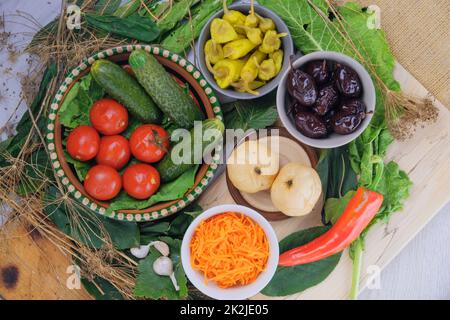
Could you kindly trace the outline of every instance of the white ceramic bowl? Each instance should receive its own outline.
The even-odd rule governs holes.
[[[298,131],[295,126],[292,114],[288,114],[287,109],[290,99],[286,84],[287,78],[290,68],[284,72],[279,85],[277,93],[277,107],[279,116],[283,124],[292,136],[306,144],[318,148],[335,148],[347,144],[355,139],[366,129],[370,122],[375,111],[376,97],[375,88],[372,80],[369,74],[366,70],[360,63],[346,55],[337,52],[319,51],[301,57],[293,62],[293,67],[297,69],[309,62],[315,60],[321,60],[325,59],[347,65],[356,71],[360,78],[363,89],[361,100],[365,103],[368,114],[356,131],[347,135],[340,135],[333,133],[326,138],[322,139],[315,139],[307,137]]]
[[[279,256],[279,249],[277,237],[272,227],[266,219],[254,210],[247,207],[233,204],[221,205],[208,209],[197,217],[190,225],[184,236],[181,249],[181,258],[184,271],[191,282],[196,288],[209,297],[220,300],[239,300],[246,299],[255,295],[261,291],[269,282],[272,278],[277,268]],[[195,231],[200,222],[218,214],[224,213],[230,211],[241,213],[249,217],[263,229],[269,242],[269,256],[266,268],[253,283],[243,286],[238,286],[224,289],[219,287],[211,280],[205,285],[203,273],[193,269],[190,262],[190,242]]]

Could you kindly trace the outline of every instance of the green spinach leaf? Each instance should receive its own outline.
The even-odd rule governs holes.
[[[123,222],[110,219],[100,216],[94,212],[80,204],[74,202],[69,205],[61,199],[61,195],[55,187],[51,186],[47,191],[44,198],[45,204],[44,211],[49,219],[53,221],[61,231],[88,246],[94,248],[101,248],[105,244],[104,235],[106,231],[112,242],[117,249],[122,250],[138,246],[140,239],[139,229],[136,223]],[[76,215],[76,217],[70,217],[70,215]]]
[[[169,217],[161,221],[155,222],[150,222],[144,223],[140,225],[141,241],[142,244],[147,244],[151,241],[155,240],[163,236],[168,236],[172,238],[182,239],[187,229],[196,216],[203,212],[203,210],[197,203],[193,203],[174,216]]]
[[[142,17],[136,14],[133,14],[125,18],[111,15],[99,15],[91,13],[86,13],[85,16],[87,22],[91,27],[106,31],[116,35],[131,39],[134,39],[145,42],[150,42],[156,39],[160,33],[158,28],[154,22],[146,17]]]
[[[28,161],[25,165],[25,174],[22,176],[16,191],[19,195],[24,196],[40,191],[43,191],[49,181],[53,181],[54,179],[53,171],[46,150],[43,148],[39,148],[30,155]]]
[[[86,162],[82,162],[72,158],[67,152],[64,152],[65,158],[68,163],[72,164],[74,168],[78,178],[81,182],[83,182],[89,170],[92,166],[92,163]]]
[[[339,198],[328,198],[326,201],[324,209],[325,213],[325,219],[327,223],[330,222],[334,224],[342,214],[344,211],[349,202],[355,193],[355,191],[351,190],[353,191],[348,191],[343,197]]]
[[[122,17],[120,18],[125,18],[129,16],[137,11],[141,5],[141,1],[139,0],[129,0],[129,1],[118,8],[113,14],[115,16]]]
[[[356,190],[358,183],[356,174],[350,164],[348,153],[345,146],[338,148],[322,150],[320,158],[318,163],[316,169],[321,179],[323,191],[325,199],[332,198],[337,198],[341,197],[351,190]]]
[[[93,8],[97,12],[102,15],[105,14],[113,14],[119,7],[122,1],[123,0],[98,0],[95,4]]]
[[[171,10],[162,20],[158,21],[157,25],[161,33],[163,33],[170,30],[176,26],[178,22],[180,22],[188,13],[190,8],[196,0],[180,0],[173,5]]]
[[[104,91],[91,76],[91,74],[88,74],[79,81],[75,83],[68,93],[61,106],[59,112],[60,121],[62,125],[68,128],[73,129],[81,125],[89,125],[89,112],[94,102],[103,97],[105,93]]]
[[[199,35],[204,26],[212,15],[222,8],[223,2],[222,0],[204,0],[199,4],[197,9],[191,20],[184,23],[174,30],[166,37],[162,41],[161,46],[171,51],[180,54],[184,52]],[[230,0],[227,0],[227,4],[229,5],[234,1]]]
[[[272,93],[269,96],[253,100],[239,100],[225,105],[224,109],[228,111],[225,115],[225,125],[227,129],[241,129],[245,131],[249,129],[262,129],[274,124],[278,118],[275,97]]]
[[[342,253],[339,253],[316,262],[290,267],[283,267],[279,266],[274,276],[266,287],[260,292],[268,296],[284,296],[289,295],[303,291],[325,280],[334,269],[338,263]],[[294,233],[283,239],[280,243],[280,251],[281,253],[305,244],[309,242],[328,231],[328,227],[315,227]]]

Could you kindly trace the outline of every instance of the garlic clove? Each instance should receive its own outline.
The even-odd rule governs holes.
[[[173,271],[173,264],[171,259],[167,257],[163,256],[160,257],[154,261],[153,266],[154,272],[159,275],[164,276],[169,276],[176,291],[179,291],[179,287]]]
[[[154,261],[153,265],[153,269],[156,274],[163,276],[170,276],[173,272],[173,264],[171,259],[167,257],[163,256],[161,256]]]
[[[149,245],[153,245],[155,249],[157,249],[162,255],[166,257],[169,256],[170,252],[169,246],[164,242],[160,241],[154,241],[149,244]]]
[[[142,245],[138,247],[131,248],[130,251],[132,255],[139,259],[143,259],[144,258],[148,255],[150,247],[150,245]]]

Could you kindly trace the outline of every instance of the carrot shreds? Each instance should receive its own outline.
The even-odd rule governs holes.
[[[195,232],[190,244],[191,260],[191,264],[194,269],[200,271],[204,274],[205,284],[209,281],[215,281],[219,287],[225,288],[252,283],[265,268],[268,260],[269,252],[269,244],[263,229],[247,216],[236,212],[226,212],[212,217],[200,223]]]

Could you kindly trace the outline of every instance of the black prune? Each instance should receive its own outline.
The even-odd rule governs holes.
[[[360,114],[347,114],[341,111],[337,111],[331,119],[331,125],[334,132],[338,134],[343,135],[349,134],[355,131],[359,127],[363,120]]]
[[[319,90],[318,97],[315,104],[314,103],[313,109],[317,114],[322,116],[329,112],[332,108],[334,108],[337,103],[339,100],[339,95],[337,89],[333,86],[335,85],[328,85]]]
[[[331,80],[331,63],[326,60],[316,60],[309,62],[305,67],[305,72],[312,76],[318,86],[321,86],[327,83]]]
[[[309,107],[304,106],[301,104],[296,100],[295,100],[289,105],[288,110],[288,114],[292,114],[294,115],[299,112],[307,112],[311,111]]]
[[[332,133],[333,131],[333,127],[331,123],[331,120],[335,113],[336,113],[336,109],[331,109],[328,113],[323,116],[322,115],[322,119],[326,126],[328,133]]]
[[[362,87],[360,79],[357,73],[351,68],[345,65],[337,64],[334,74],[334,78],[336,86],[342,95],[348,98],[359,98],[362,92]]]
[[[366,107],[364,103],[360,100],[354,99],[350,99],[352,100],[347,100],[341,103],[340,107],[339,109],[344,113],[349,115],[352,114],[358,114],[364,119],[366,115]]]
[[[298,112],[294,117],[296,127],[299,132],[308,137],[313,138],[325,138],[328,133],[325,124],[320,117],[316,115],[311,112]]]
[[[316,101],[318,92],[316,86],[312,77],[306,73],[298,69],[294,69],[292,68],[288,75],[287,81],[287,85],[288,91],[292,97],[299,101],[299,103],[305,106],[312,106]]]

